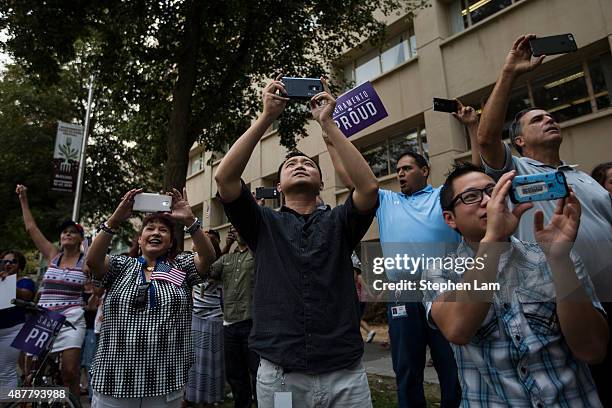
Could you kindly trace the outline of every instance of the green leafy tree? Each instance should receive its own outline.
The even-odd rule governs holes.
[[[26,74],[22,68],[16,65],[9,65],[0,78],[0,162],[0,190],[5,199],[0,201],[0,227],[4,233],[0,235],[0,248],[15,248],[23,250],[34,247],[24,228],[19,203],[14,191],[17,183],[27,185],[30,206],[40,228],[48,239],[54,240],[59,237],[57,225],[72,214],[73,195],[51,191],[52,160],[58,120],[74,123],[81,123],[85,114],[86,77],[76,64],[67,64],[60,70],[58,79],[51,84],[41,82]],[[124,192],[136,184],[152,190],[160,188],[159,176],[151,164],[149,151],[139,149],[135,142],[129,140],[130,131],[126,121],[116,120],[105,96],[105,90],[100,87],[97,93],[97,108],[92,119],[91,141],[87,152],[86,175],[81,212],[85,221],[92,224],[111,212]],[[125,241],[134,232],[127,223],[121,237]]]
[[[116,120],[122,122],[121,127],[110,124],[105,128],[121,128],[119,132],[146,150],[163,176],[163,188],[184,187],[190,147],[197,141],[203,142],[208,150],[220,150],[244,130],[260,108],[259,88],[265,79],[283,73],[301,76],[316,76],[329,71],[328,62],[336,59],[343,49],[354,46],[364,38],[383,39],[384,25],[374,18],[378,11],[388,14],[400,10],[404,14],[423,6],[428,0],[324,0],[290,1],[267,0],[105,1],[78,0],[72,1],[0,0],[0,29],[7,29],[8,39],[3,46],[36,80],[46,83],[57,81],[65,64],[77,61],[87,67],[101,85]],[[281,143],[290,148],[298,138],[305,135],[303,128],[308,114],[300,105],[292,104],[280,120]]]

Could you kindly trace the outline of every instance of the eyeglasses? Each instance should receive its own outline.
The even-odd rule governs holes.
[[[138,285],[137,288],[136,296],[134,300],[134,304],[136,308],[142,309],[146,307],[147,301],[147,295],[151,282],[149,281],[150,282],[143,283]]]
[[[0,265],[7,265],[9,264],[16,265],[18,264],[18,260],[14,259],[12,260],[0,260]]]
[[[487,194],[490,198],[492,195],[495,185],[489,185],[482,189],[471,188],[461,193],[454,197],[449,206],[449,209],[453,207],[458,200],[461,200],[464,204],[469,205],[477,204],[481,202],[483,198],[483,194]]]

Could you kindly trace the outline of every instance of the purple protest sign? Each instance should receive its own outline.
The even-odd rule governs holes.
[[[366,82],[361,85],[345,93],[337,98],[336,107],[333,113],[333,119],[344,135],[348,137],[364,129],[388,116],[388,114],[375,90],[370,82]]]
[[[11,346],[31,354],[39,355],[49,347],[49,342],[54,339],[55,333],[60,330],[66,317],[59,313],[48,310],[44,312],[29,316],[24,325],[13,341]]]

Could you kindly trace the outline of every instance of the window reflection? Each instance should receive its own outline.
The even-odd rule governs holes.
[[[345,65],[342,72],[344,83],[347,89],[354,87],[372,79],[394,68],[417,55],[416,38],[412,30],[401,34],[388,40],[382,48],[374,50],[364,56]]]
[[[374,56],[369,55],[358,60],[357,65],[355,69],[355,77],[356,85],[359,85],[381,74],[381,68],[378,54]]]
[[[610,107],[611,103],[609,94],[609,90],[612,89],[612,57],[608,55],[596,60],[588,62],[588,64],[596,105],[598,110],[604,109]]]
[[[412,150],[416,152],[420,152],[419,146],[418,135],[418,129],[410,129],[406,134],[402,134],[389,139],[390,161],[390,168],[394,173],[397,167],[397,160],[400,154],[408,150]]]
[[[592,109],[584,72],[581,65],[577,65],[561,71],[533,82],[532,86],[535,105],[555,115],[556,119],[560,122],[581,116],[592,112]]]
[[[377,145],[368,147],[362,152],[363,156],[366,160],[370,166],[373,172],[376,177],[381,177],[389,174],[388,163],[388,159],[387,148],[386,143],[382,143]]]

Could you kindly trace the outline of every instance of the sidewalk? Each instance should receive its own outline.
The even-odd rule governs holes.
[[[372,343],[364,343],[364,350],[363,363],[367,373],[390,377],[396,377],[392,367],[391,350],[388,341],[388,330],[387,326],[373,326],[377,333]],[[425,367],[424,378],[425,383],[440,384],[434,367]],[[429,349],[427,351],[427,361],[430,358]]]

